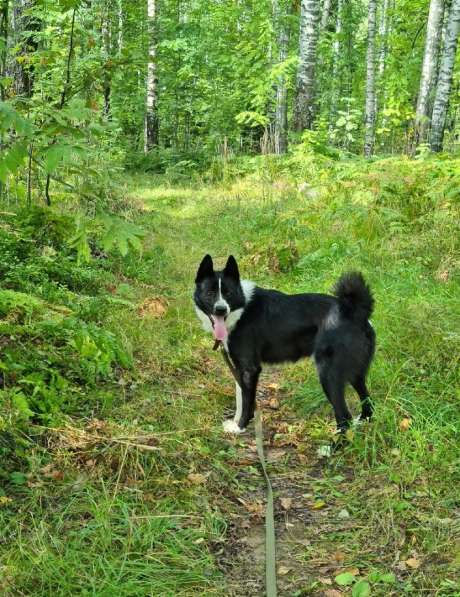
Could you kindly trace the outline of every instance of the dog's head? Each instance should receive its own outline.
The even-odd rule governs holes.
[[[196,275],[194,299],[198,315],[205,325],[209,323],[217,340],[223,340],[228,336],[231,314],[245,307],[246,299],[240,281],[240,277],[237,263],[234,257],[230,256],[223,270],[215,271],[211,255],[206,255],[201,262]]]

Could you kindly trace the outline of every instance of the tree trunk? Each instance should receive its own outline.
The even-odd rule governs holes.
[[[301,0],[300,28],[299,41],[299,65],[297,75],[297,84],[296,97],[294,111],[294,126],[295,130],[300,131],[312,128],[315,114],[315,73],[317,50],[319,17],[320,13],[319,8],[319,0]]]
[[[118,32],[117,38],[118,44],[118,55],[121,55],[123,48],[123,0],[118,0]]]
[[[103,65],[103,85],[104,105],[103,112],[106,119],[110,121],[111,109],[110,111],[111,91],[111,34],[110,11],[110,7],[109,0],[106,0],[105,4],[105,8],[102,20],[102,55],[104,64]]]
[[[274,149],[276,154],[282,154],[286,153],[288,145],[287,132],[288,134],[287,115],[287,88],[285,75],[280,75],[276,82],[276,99],[274,121]],[[273,15],[277,37],[278,53],[278,62],[282,63],[286,61],[288,55],[289,37],[289,28],[285,16],[287,15],[281,15],[279,3],[279,0],[273,0]]]
[[[430,142],[432,151],[441,151],[443,146],[443,140],[446,118],[450,95],[458,40],[460,29],[460,0],[453,0],[449,15],[449,18],[446,31],[444,47],[442,56],[439,76],[434,103],[432,118],[431,137]]]
[[[158,130],[157,99],[156,55],[156,22],[155,18],[156,14],[156,0],[147,0],[147,19],[148,41],[148,60],[147,71],[146,94],[145,124],[144,127],[144,153],[148,153],[152,148],[158,146]]]
[[[1,0],[0,5],[0,100],[3,101],[6,99],[6,93],[3,79],[6,74],[6,63],[8,40],[8,16],[9,0]]]
[[[365,110],[365,126],[364,155],[369,158],[373,153],[374,145],[375,115],[375,60],[375,37],[377,0],[369,0],[368,13],[367,57],[366,58],[366,87]]]
[[[444,6],[444,0],[431,0],[427,28],[424,55],[416,111],[415,134],[415,143],[417,144],[424,141],[428,127],[429,117],[429,102],[435,76],[442,26],[441,28]]]
[[[324,0],[322,9],[321,20],[321,30],[323,30],[327,27],[329,20],[331,9],[332,0]]]
[[[332,79],[333,84],[331,105],[329,119],[329,131],[331,132],[334,126],[336,120],[339,101],[342,92],[341,85],[342,81],[341,72],[340,54],[341,46],[341,41],[340,37],[342,33],[343,4],[343,0],[337,0],[337,6],[336,27],[335,36],[333,44],[333,56]]]
[[[13,22],[14,40],[15,44],[20,48],[11,64],[11,73],[13,77],[13,83],[15,95],[26,97],[31,97],[33,90],[33,69],[28,63],[28,55],[34,53],[37,49],[37,44],[34,33],[40,30],[40,24],[37,18],[30,16],[29,11],[33,6],[33,0],[17,0],[13,3],[12,24]]]

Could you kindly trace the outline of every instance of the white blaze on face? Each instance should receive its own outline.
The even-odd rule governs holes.
[[[214,305],[214,309],[219,308],[225,308],[226,312],[226,316],[216,315],[212,315],[214,326],[214,335],[217,340],[222,341],[226,339],[228,335],[228,331],[225,320],[227,315],[230,311],[230,307],[226,300],[222,297],[221,280],[219,277],[219,286],[218,299]]]

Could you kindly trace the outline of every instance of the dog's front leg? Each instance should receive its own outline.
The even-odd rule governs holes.
[[[225,432],[235,434],[242,433],[254,415],[256,391],[258,379],[260,372],[260,368],[244,369],[240,376],[241,386],[236,382],[236,409],[234,419],[225,421],[223,425]]]

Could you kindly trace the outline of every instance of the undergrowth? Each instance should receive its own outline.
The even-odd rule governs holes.
[[[287,292],[328,291],[343,270],[361,269],[375,293],[378,349],[369,380],[376,409],[375,421],[363,431],[355,431],[348,447],[323,466],[325,479],[339,475],[344,466],[355,471],[343,503],[359,522],[355,530],[322,543],[325,554],[345,544],[350,564],[375,569],[381,559],[392,563],[398,584],[384,593],[458,595],[460,540],[458,513],[460,402],[460,162],[449,159],[340,160],[298,153],[286,158],[263,157],[216,164],[196,175],[133,176],[127,201],[132,222],[144,231],[141,252],[116,251],[117,246],[104,246],[97,225],[86,238],[89,256],[82,260],[68,214],[59,209],[7,210],[0,226],[0,456],[1,587],[3,594],[191,595],[226,594],[225,582],[213,556],[226,537],[228,521],[224,505],[228,495],[238,494],[239,482],[233,462],[235,445],[226,441],[220,429],[224,406],[232,404],[232,384],[194,318],[191,296],[195,266],[206,251],[222,262],[232,252],[246,277]],[[286,404],[306,425],[305,446],[330,440],[331,415],[309,363],[286,367],[280,384]],[[417,562],[409,572],[398,568],[400,560]],[[324,484],[322,499],[332,499],[334,489]]]

